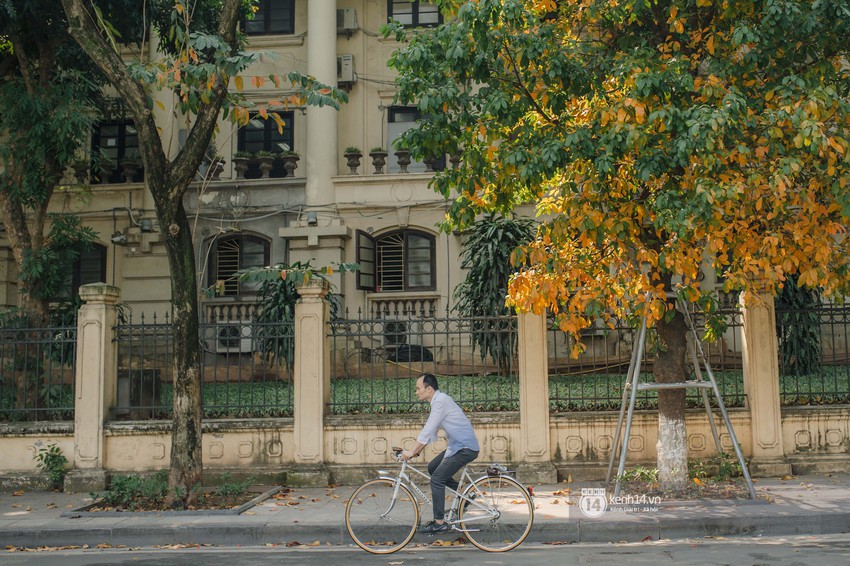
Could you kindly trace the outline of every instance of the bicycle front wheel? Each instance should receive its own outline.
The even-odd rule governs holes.
[[[466,502],[461,506],[459,519],[465,535],[476,547],[489,552],[502,552],[511,550],[523,542],[529,533],[533,523],[533,502],[525,487],[512,478],[503,476],[487,477],[477,479],[463,492],[466,497],[474,498],[473,502]]]
[[[388,554],[401,550],[413,537],[419,523],[419,510],[417,502],[406,486],[387,479],[377,479],[365,483],[354,492],[346,505],[345,522],[348,533],[357,545],[368,552],[376,554]]]

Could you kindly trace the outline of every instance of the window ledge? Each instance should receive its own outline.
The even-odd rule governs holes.
[[[440,299],[440,294],[436,291],[389,291],[385,292],[367,292],[365,297],[369,300],[391,300],[395,298],[406,299],[422,298],[425,299]]]
[[[252,35],[248,36],[249,45],[249,49],[254,48],[285,47],[298,47],[304,45],[304,33],[297,35]]]

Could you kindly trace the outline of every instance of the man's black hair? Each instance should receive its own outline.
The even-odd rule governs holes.
[[[432,387],[435,391],[439,389],[437,379],[432,373],[426,373],[421,375],[423,382],[424,387]]]

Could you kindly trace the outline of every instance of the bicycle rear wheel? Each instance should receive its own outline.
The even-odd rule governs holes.
[[[477,480],[464,491],[466,498],[475,495],[475,500],[461,506],[459,519],[465,535],[476,547],[489,552],[502,552],[510,550],[522,543],[530,531],[533,523],[533,502],[525,487],[512,478],[504,476],[487,476]]]
[[[397,498],[393,499],[397,483],[387,479],[377,479],[365,483],[354,492],[346,505],[345,522],[348,533],[357,545],[368,552],[376,554],[387,554],[395,552],[404,547],[413,537],[419,522],[419,511],[418,504],[409,490],[404,485],[398,484]]]

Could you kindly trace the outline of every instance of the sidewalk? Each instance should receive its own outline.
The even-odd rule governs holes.
[[[71,512],[91,502],[88,495],[45,492],[0,493],[0,550],[11,547],[124,545],[133,547],[179,544],[242,545],[285,544],[352,544],[343,525],[344,503],[355,487],[346,486],[334,488],[299,488],[279,499],[269,498],[240,515],[225,515],[202,512],[183,514],[176,512],[106,514],[102,513]],[[586,518],[577,507],[581,488],[602,485],[594,482],[534,486],[535,502],[535,524],[526,542],[553,543],[634,541],[741,535],[750,536],[822,534],[850,532],[850,474],[797,476],[787,480],[761,478],[756,484],[759,500],[664,502],[654,511],[607,511],[599,518]],[[418,534],[412,543],[430,543],[435,539]],[[430,509],[424,509],[423,522],[430,519]]]

